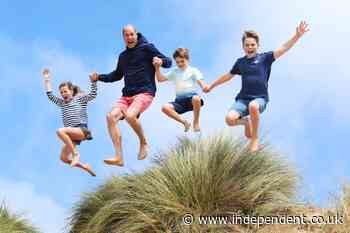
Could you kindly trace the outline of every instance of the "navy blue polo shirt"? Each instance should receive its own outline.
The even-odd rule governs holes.
[[[268,90],[268,82],[270,75],[272,63],[275,61],[272,50],[269,52],[262,53],[258,53],[255,57],[250,58],[244,57],[239,58],[235,63],[230,72],[233,75],[237,74],[241,75],[242,83],[242,87],[239,93],[236,97],[236,99],[251,100],[258,98],[263,98],[267,101],[269,101]]]

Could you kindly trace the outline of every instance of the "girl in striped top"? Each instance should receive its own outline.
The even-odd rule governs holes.
[[[61,154],[61,160],[65,163],[69,164],[73,167],[78,167],[88,172],[93,176],[97,176],[92,170],[90,164],[84,164],[80,162],[80,156],[76,147],[82,140],[91,140],[92,138],[91,133],[88,128],[87,104],[97,96],[97,85],[90,75],[91,85],[91,89],[90,93],[86,95],[81,91],[79,87],[74,85],[70,82],[64,82],[59,85],[59,90],[62,98],[57,97],[52,94],[52,87],[50,77],[49,69],[44,69],[43,73],[46,91],[49,99],[51,101],[61,108],[61,113],[64,127],[57,130],[57,134],[64,144]],[[72,153],[72,159],[68,158]]]

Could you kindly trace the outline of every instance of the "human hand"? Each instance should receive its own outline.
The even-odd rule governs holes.
[[[154,58],[153,56],[153,60],[152,63],[156,69],[160,68],[160,66],[161,66],[163,62],[162,59],[159,58],[155,56]]]
[[[296,29],[296,34],[298,38],[302,37],[306,32],[310,30],[308,27],[308,25],[305,21],[301,21],[297,28]]]
[[[50,73],[49,69],[45,68],[42,73],[43,75],[45,80],[50,80]]]
[[[93,73],[89,75],[89,77],[92,83],[93,82],[97,82],[98,80],[98,74],[95,72],[93,72]]]
[[[205,93],[209,93],[211,89],[211,85],[206,84],[203,88],[203,92]]]

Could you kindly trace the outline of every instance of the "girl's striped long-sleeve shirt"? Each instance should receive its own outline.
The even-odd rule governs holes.
[[[51,91],[46,93],[50,101],[51,101],[61,108],[61,114],[63,122],[64,127],[76,127],[81,124],[88,124],[87,104],[96,97],[97,93],[97,82],[91,82],[91,89],[89,94],[84,95],[78,94],[74,96],[72,100],[68,102],[66,102],[62,99],[53,95]]]

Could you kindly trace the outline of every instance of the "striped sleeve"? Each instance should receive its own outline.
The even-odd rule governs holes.
[[[97,82],[91,82],[91,84],[90,93],[86,95],[84,95],[80,97],[79,98],[80,101],[83,102],[87,103],[88,102],[96,98],[97,94]]]
[[[64,103],[65,102],[61,99],[53,95],[51,91],[46,93],[48,94],[47,95],[50,101],[57,105],[57,106],[62,107]]]

